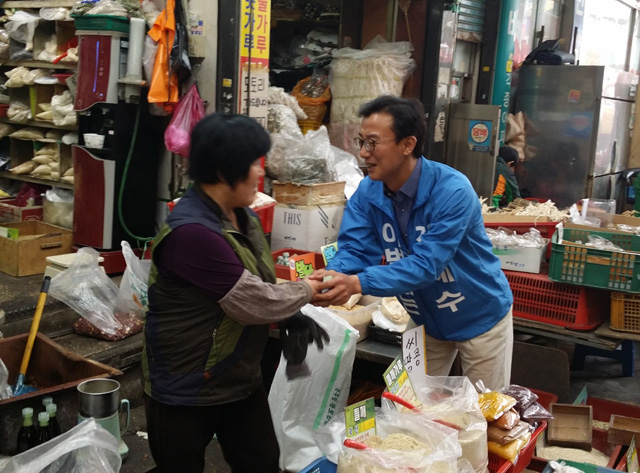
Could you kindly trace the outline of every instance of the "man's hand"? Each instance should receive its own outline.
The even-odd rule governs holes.
[[[325,292],[320,292],[312,298],[312,303],[319,306],[340,305],[346,303],[352,294],[361,293],[361,287],[359,279],[357,275],[347,275],[335,271],[317,270],[307,277],[313,280],[318,281],[322,280],[323,282],[319,284],[319,290]]]

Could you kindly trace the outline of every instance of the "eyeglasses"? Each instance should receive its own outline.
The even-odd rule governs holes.
[[[383,140],[377,141],[370,139],[372,138],[363,139],[359,137],[353,137],[353,141],[356,151],[360,151],[363,146],[367,152],[372,153],[377,145],[387,142],[396,140],[395,138],[391,138]]]

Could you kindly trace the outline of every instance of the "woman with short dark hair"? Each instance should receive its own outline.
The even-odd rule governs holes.
[[[317,282],[309,280],[277,284],[271,253],[258,218],[248,207],[254,200],[259,180],[264,174],[259,162],[271,146],[267,132],[253,119],[240,115],[211,114],[205,117],[195,127],[192,134],[189,174],[195,185],[184,194],[154,240],[149,285],[149,307],[144,328],[143,371],[144,396],[150,447],[158,472],[202,473],[205,449],[215,434],[233,472],[278,472],[279,451],[260,370],[260,363],[268,338],[269,325],[291,317],[317,293]]]

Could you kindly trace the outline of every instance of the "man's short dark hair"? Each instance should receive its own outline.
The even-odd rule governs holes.
[[[258,122],[251,118],[243,115],[215,113],[206,116],[196,124],[191,136],[191,145],[189,161],[189,177],[197,182],[214,184],[223,181],[233,187],[238,182],[247,177],[251,166],[254,161],[267,153],[271,146],[269,134],[265,130]]]
[[[426,125],[424,108],[421,102],[415,98],[407,99],[387,95],[379,97],[361,106],[357,116],[365,118],[376,113],[389,113],[393,118],[392,131],[395,133],[397,142],[406,137],[411,136],[415,136],[417,141],[413,153],[416,158],[421,156],[424,151],[424,142],[426,134]]]
[[[514,165],[518,163],[519,159],[519,155],[517,150],[510,146],[506,145],[499,148],[498,155],[504,159],[506,165],[513,161]]]

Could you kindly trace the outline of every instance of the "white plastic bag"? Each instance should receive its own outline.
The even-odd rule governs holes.
[[[121,298],[126,301],[131,309],[138,309],[142,308],[145,312],[149,309],[148,304],[147,283],[151,266],[151,260],[140,260],[135,254],[127,241],[122,241],[121,244],[123,254],[126,264],[126,268],[124,272],[120,283],[119,292]]]
[[[19,9],[10,19],[6,24],[6,30],[10,37],[16,41],[26,44],[26,50],[33,51],[33,44],[32,44],[36,26],[40,20],[40,17]]]
[[[0,400],[11,398],[13,396],[13,392],[11,387],[8,383],[9,373],[7,368],[3,361],[0,358]]]
[[[310,376],[291,380],[287,380],[285,372],[286,360],[282,356],[268,396],[275,432],[280,448],[280,468],[289,471],[299,471],[322,455],[313,438],[313,431],[330,422],[336,414],[342,414],[348,398],[351,376],[359,332],[344,320],[327,309],[307,305],[302,308],[302,312],[311,318],[329,334],[331,342],[325,343],[323,350],[319,351],[315,345],[310,345],[307,352],[306,362],[311,372]]]
[[[94,419],[90,418],[84,421],[63,434],[47,442],[11,458],[8,464],[2,469],[1,473],[40,473],[46,469],[46,473],[117,473],[120,469],[122,461],[118,451],[118,443],[115,437],[97,423]]]

